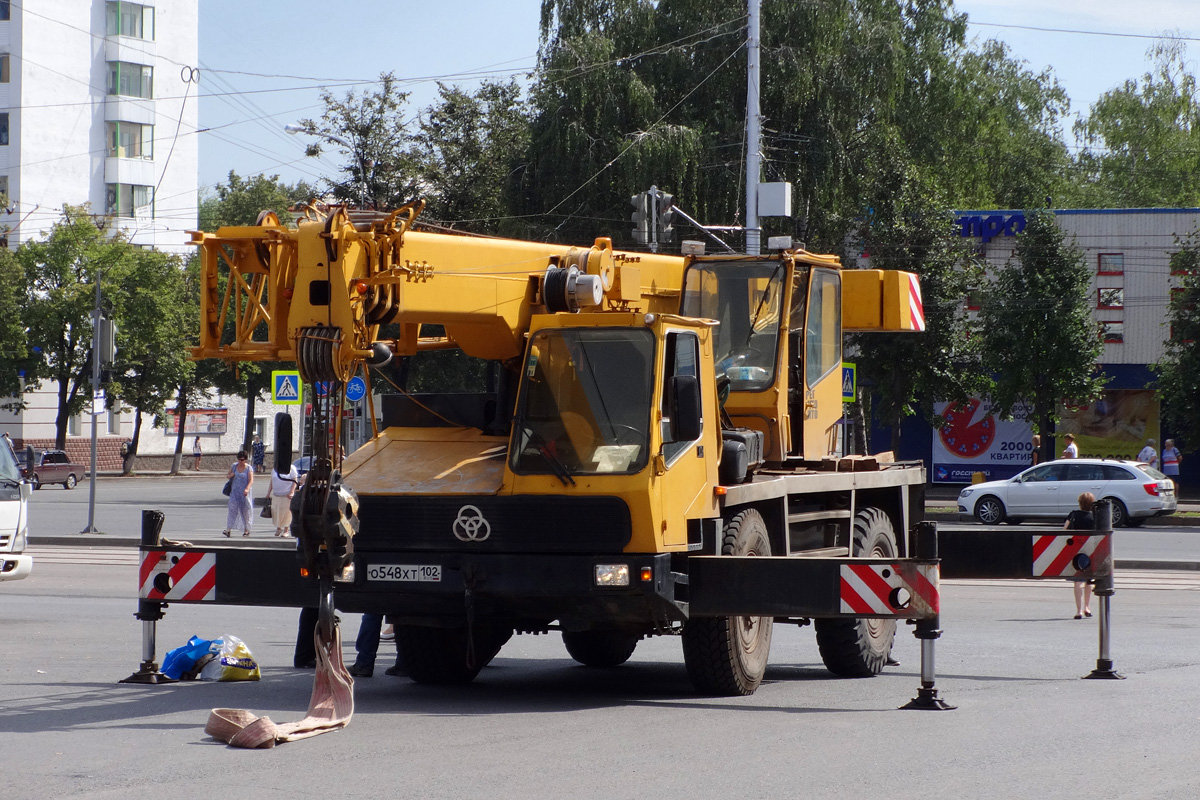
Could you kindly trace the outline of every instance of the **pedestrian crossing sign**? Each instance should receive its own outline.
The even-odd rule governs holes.
[[[272,402],[276,404],[301,404],[301,379],[298,371],[272,371]]]
[[[843,402],[855,402],[857,393],[856,376],[856,364],[851,362],[842,362],[842,398]]]

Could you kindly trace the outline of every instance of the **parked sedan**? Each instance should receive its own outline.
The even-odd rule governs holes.
[[[61,450],[48,450],[44,451],[34,451],[34,466],[31,471],[25,463],[25,452],[17,453],[22,469],[22,476],[30,481],[34,489],[38,489],[45,484],[60,483],[67,489],[74,489],[79,478],[88,474],[88,466],[72,463],[66,453]]]
[[[1087,491],[1098,499],[1112,500],[1112,527],[1140,525],[1151,517],[1174,513],[1177,505],[1174,487],[1170,479],[1149,465],[1131,461],[1100,459],[1063,459],[1031,467],[1011,479],[975,484],[961,490],[958,500],[959,520],[975,519],[985,524],[1018,523],[1027,518],[1045,518],[1061,520],[1078,507],[1078,496]]]

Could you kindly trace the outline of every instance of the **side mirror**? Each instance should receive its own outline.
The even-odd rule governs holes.
[[[670,422],[672,441],[679,442],[692,441],[700,437],[702,430],[701,392],[698,378],[694,376],[675,376],[670,379],[669,390]]]
[[[292,461],[292,418],[288,413],[278,412],[275,417],[274,468],[276,472],[286,476],[290,469]]]

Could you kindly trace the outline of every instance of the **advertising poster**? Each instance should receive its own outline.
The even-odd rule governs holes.
[[[227,433],[228,409],[192,409],[187,412],[185,433],[192,434],[223,434]],[[179,423],[178,413],[174,410],[167,412],[169,422],[166,435],[177,435]]]
[[[971,483],[973,474],[981,471],[987,481],[1011,477],[1032,464],[1032,433],[1024,406],[1013,408],[1013,420],[1001,420],[992,411],[990,402],[985,398],[973,398],[963,403],[938,403],[934,410],[947,421],[933,432],[932,465],[931,476],[934,483]]]
[[[1155,450],[1161,450],[1159,406],[1152,390],[1112,390],[1104,392],[1100,399],[1090,405],[1079,407],[1067,407],[1062,410],[1055,443],[1055,453],[1060,455],[1065,445],[1062,434],[1070,432],[1076,436],[1076,443],[1081,457],[1114,458],[1134,460],[1149,438],[1155,439]]]

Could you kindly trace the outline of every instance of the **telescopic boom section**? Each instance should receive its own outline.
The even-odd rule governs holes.
[[[566,248],[542,243],[411,231],[420,203],[366,221],[351,220],[340,207],[322,219],[303,219],[296,228],[285,228],[270,214],[256,226],[220,228],[216,233],[193,233],[202,258],[201,326],[199,344],[192,351],[193,359],[218,358],[230,361],[280,360],[297,362],[305,380],[349,380],[361,362],[376,363],[394,354],[409,355],[425,349],[460,347],[466,354],[491,360],[520,357],[532,314],[607,309],[676,313],[685,260],[678,257],[613,252],[610,239],[598,239],[591,248]],[[444,325],[446,338],[421,338],[421,324]],[[380,326],[399,322],[399,337],[380,341]]]

